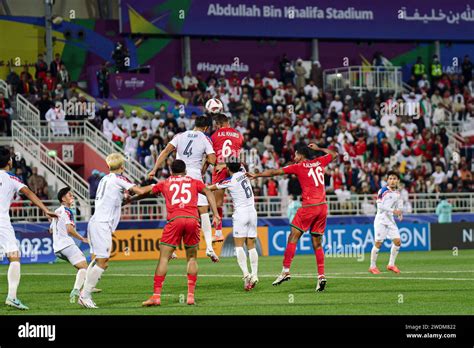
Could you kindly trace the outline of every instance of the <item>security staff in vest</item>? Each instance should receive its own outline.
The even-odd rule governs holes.
[[[422,78],[425,73],[425,66],[422,60],[421,56],[418,56],[416,62],[413,66],[412,70],[412,74],[414,75],[417,82],[422,79]]]
[[[431,65],[431,69],[430,74],[431,72],[432,85],[434,86],[442,76],[442,67],[437,55],[433,55],[433,60]]]

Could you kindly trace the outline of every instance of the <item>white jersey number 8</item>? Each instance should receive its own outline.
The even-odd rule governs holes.
[[[320,184],[323,185],[325,184],[324,179],[324,174],[322,168],[323,167],[316,167],[316,170],[313,168],[312,167],[308,173],[308,176],[311,176],[313,179],[315,183],[315,185],[317,188]]]
[[[176,184],[172,184],[170,187],[170,191],[174,192],[173,193],[171,204],[174,205],[182,203],[182,204],[186,204],[190,202],[191,200],[191,193],[188,188],[192,187],[190,183],[183,183],[180,190],[180,185]],[[181,192],[181,197],[177,197]]]

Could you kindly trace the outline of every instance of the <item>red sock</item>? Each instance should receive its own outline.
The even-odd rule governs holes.
[[[317,264],[318,271],[318,275],[324,275],[324,251],[322,247],[319,247],[315,252]]]
[[[218,213],[221,218],[221,219],[218,225],[215,226],[215,229],[218,230],[222,230],[222,226],[223,212],[223,208],[221,207],[217,207],[217,209]]]
[[[154,294],[161,295],[162,288],[164,280],[165,280],[165,276],[161,276],[155,275],[154,278]]]
[[[283,267],[286,268],[290,268],[292,261],[293,258],[295,254],[296,248],[296,243],[292,243],[288,242],[284,254]]]
[[[193,275],[189,274],[187,275],[188,283],[188,294],[190,293],[194,294],[195,289],[197,280],[197,275]]]

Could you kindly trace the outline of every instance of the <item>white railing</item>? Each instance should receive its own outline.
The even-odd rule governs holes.
[[[69,121],[66,122],[68,135],[60,135],[55,132],[52,123],[47,121],[38,121],[32,122],[22,119],[21,125],[28,129],[39,140],[43,142],[84,142],[90,146],[104,159],[110,154],[116,152],[123,154],[127,159],[125,166],[125,174],[134,181],[140,182],[142,177],[146,176],[147,170],[139,162],[132,158],[127,157],[122,148],[106,138],[100,130],[99,130],[87,120]]]
[[[38,109],[24,97],[20,94],[16,94],[16,113],[19,120],[27,122],[29,124],[33,134],[39,136],[38,131],[40,124],[40,113]]]
[[[8,85],[4,80],[0,79],[0,92],[2,92],[7,99],[9,98],[10,94],[10,89]]]
[[[454,194],[439,194],[439,198],[432,194],[410,194],[409,201],[405,203],[406,214],[434,214],[438,203],[441,198],[448,198],[453,206],[453,213],[474,213],[474,193],[456,193]],[[349,201],[340,203],[335,195],[328,195],[329,215],[358,215],[375,216],[375,195],[353,195]],[[166,220],[166,209],[164,199],[160,197],[155,199],[149,199],[137,202],[135,204],[122,207],[122,220],[126,221],[135,220]],[[260,218],[278,217],[276,218],[287,217],[287,200],[280,197],[255,197],[255,205]],[[36,207],[25,201],[17,201],[11,211],[12,221],[19,222],[19,221],[34,222],[44,221],[45,217]],[[86,211],[93,208],[94,200],[85,202],[89,206],[84,206],[83,201],[78,208],[77,215],[78,221],[87,221]],[[224,217],[229,218],[233,213],[232,202],[226,200],[224,204]],[[48,206],[58,207],[57,200],[45,201]]]
[[[141,179],[146,176],[147,170],[137,161],[131,157],[127,157],[123,149],[111,141],[106,138],[103,133],[93,126],[87,119],[84,123],[84,141],[89,145],[95,149],[97,153],[101,155],[105,159],[110,153],[118,152],[124,155],[128,159],[125,163],[125,174],[131,179],[136,182],[141,182]]]
[[[12,131],[13,135],[15,149],[16,151],[21,150],[21,152],[39,161],[43,167],[47,169],[53,176],[72,188],[78,198],[83,202],[89,202],[89,184],[60,159],[56,156],[52,157],[48,155],[48,149],[31,133],[17,121],[13,121]]]
[[[351,66],[332,69],[327,69],[323,71],[324,83],[324,89],[338,93],[346,87],[348,87],[360,93],[369,89],[376,91],[377,93],[391,91],[398,93],[403,90],[403,85],[401,67],[395,66]]]

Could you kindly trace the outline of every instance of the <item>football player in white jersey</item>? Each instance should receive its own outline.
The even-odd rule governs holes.
[[[232,199],[234,210],[233,217],[233,234],[236,253],[238,263],[243,273],[244,278],[244,288],[247,292],[254,288],[258,281],[258,253],[256,248],[257,228],[257,214],[254,203],[254,197],[251,184],[245,173],[244,168],[241,168],[241,164],[236,158],[230,158],[226,164],[230,176],[216,184],[207,187],[213,191],[227,189]],[[244,248],[245,242],[249,253],[251,271],[249,274],[247,263],[247,257]]]
[[[144,189],[130,182],[127,178],[122,175],[125,169],[124,165],[125,161],[124,157],[118,153],[114,153],[106,157],[106,162],[109,168],[110,173],[102,178],[98,186],[95,202],[95,211],[88,224],[88,239],[95,256],[94,265],[87,269],[84,285],[78,301],[80,305],[86,308],[98,308],[92,299],[92,293],[103,273],[107,268],[112,246],[112,235],[115,231],[120,220],[121,214],[121,207],[125,191],[131,194],[145,194]]]
[[[88,266],[85,255],[76,244],[73,238],[77,239],[84,243],[88,243],[88,240],[79,234],[76,230],[76,226],[74,217],[74,213],[71,208],[74,202],[74,196],[69,187],[65,187],[60,190],[57,197],[61,205],[55,212],[59,218],[52,221],[50,229],[53,239],[53,249],[57,257],[69,262],[78,270],[73,288],[70,294],[70,302],[75,303],[76,299],[80,294],[80,290],[84,283]]]
[[[203,181],[203,168],[207,168],[207,164],[215,165],[216,161],[216,156],[210,138],[205,135],[209,125],[208,117],[200,116],[195,119],[195,125],[194,129],[177,134],[160,154],[156,161],[155,166],[149,174],[149,178],[153,178],[158,170],[172,152],[177,151],[176,159],[184,160],[187,170],[187,175],[197,180]],[[201,227],[203,232],[206,245],[206,255],[214,262],[220,261],[213,249],[212,242],[212,227],[209,215],[209,204],[205,195],[199,193],[198,205],[201,221]],[[206,158],[203,164],[204,156]]]
[[[374,223],[375,243],[371,252],[371,262],[369,272],[373,274],[381,274],[380,270],[377,268],[376,263],[379,251],[385,239],[388,238],[392,240],[389,263],[386,269],[395,273],[401,273],[395,264],[396,258],[400,249],[401,245],[400,233],[394,218],[396,215],[401,222],[403,218],[403,202],[401,198],[400,193],[397,189],[399,182],[399,177],[397,173],[391,171],[387,173],[387,185],[379,190],[377,198],[377,211]]]
[[[12,226],[9,214],[10,207],[15,195],[20,193],[26,196],[32,203],[43,211],[45,215],[51,218],[57,218],[56,214],[50,211],[32,191],[27,186],[23,184],[19,178],[9,172],[13,167],[13,161],[9,149],[0,146],[0,240],[1,258],[6,256],[10,263],[7,275],[8,283],[8,294],[5,303],[7,305],[22,310],[30,309],[17,298],[17,291],[20,280],[20,251],[13,227]]]

